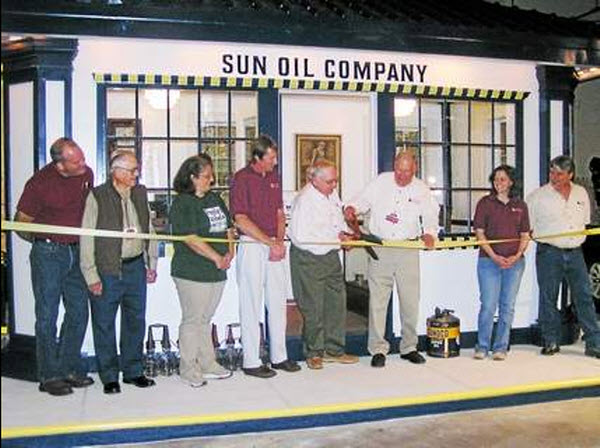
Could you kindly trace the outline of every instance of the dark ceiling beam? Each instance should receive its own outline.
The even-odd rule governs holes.
[[[340,16],[334,12],[339,1],[313,2],[327,5],[334,14],[314,14],[300,6],[300,2],[261,0],[256,3],[265,6],[254,10],[248,1],[245,7],[229,11],[222,7],[215,6],[218,2],[207,2],[200,5],[182,2],[170,7],[147,6],[137,9],[134,4],[115,6],[100,4],[80,4],[58,7],[45,3],[32,7],[31,3],[14,0],[2,0],[2,33],[65,35],[89,35],[123,37],[198,40],[315,46],[470,56],[526,60],[574,65],[600,65],[600,37],[566,36],[558,34],[540,34],[506,29],[448,25],[431,22],[402,22],[364,17],[369,12],[354,8],[348,15]],[[274,3],[293,7],[294,15],[273,8]]]

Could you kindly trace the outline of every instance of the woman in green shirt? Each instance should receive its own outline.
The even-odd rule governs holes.
[[[199,387],[206,384],[206,379],[221,379],[230,377],[233,373],[217,364],[211,338],[211,321],[221,299],[233,253],[227,243],[208,243],[198,238],[190,238],[183,242],[175,242],[171,269],[171,273],[177,289],[181,306],[182,318],[179,330],[179,342],[181,359],[180,370],[180,378],[193,387]],[[232,235],[232,221],[228,210],[221,197],[210,190],[214,180],[212,160],[207,154],[200,154],[189,158],[182,164],[174,180],[174,189],[178,194],[173,202],[170,214],[173,235],[193,235],[205,238],[227,238]]]

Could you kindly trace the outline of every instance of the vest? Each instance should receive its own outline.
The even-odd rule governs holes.
[[[98,204],[98,215],[96,229],[123,231],[123,220],[122,199],[110,180],[109,181],[91,190]],[[95,260],[98,271],[103,274],[114,275],[121,275],[121,261],[122,239],[118,238],[95,237]],[[131,200],[134,205],[143,234],[149,232],[149,212],[146,187],[137,184],[131,191]],[[147,250],[148,241],[145,245]]]

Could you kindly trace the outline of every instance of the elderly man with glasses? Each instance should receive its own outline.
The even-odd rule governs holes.
[[[154,386],[155,382],[143,375],[143,340],[145,332],[146,292],[146,283],[152,283],[156,280],[157,242],[134,238],[81,237],[81,269],[89,289],[94,343],[100,378],[107,394],[120,393],[119,372],[123,371],[123,382],[140,387]],[[110,163],[110,177],[107,182],[93,189],[86,199],[82,227],[87,228],[121,231],[131,234],[151,232],[150,216],[146,187],[137,183],[139,172],[138,162],[134,154],[127,151],[114,153]],[[118,308],[121,308],[120,363],[117,351],[115,320]]]

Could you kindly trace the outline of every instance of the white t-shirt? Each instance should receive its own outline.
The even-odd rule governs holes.
[[[309,182],[299,193],[294,200],[292,205],[289,231],[289,235],[294,245],[317,255],[323,255],[334,249],[339,249],[339,244],[325,245],[309,244],[313,242],[332,242],[339,241],[339,232],[347,230],[342,211],[342,204],[336,191],[327,197],[319,191]]]
[[[359,214],[370,212],[369,231],[373,234],[385,240],[396,240],[411,239],[419,237],[424,233],[428,233],[436,237],[438,232],[438,222],[439,206],[427,185],[419,179],[415,178],[406,186],[401,187],[396,183],[393,172],[387,172],[381,174],[368,184],[364,191],[348,204],[354,206]]]
[[[576,184],[571,183],[572,188],[567,200],[549,183],[535,190],[528,196],[526,201],[528,205],[531,224],[534,238],[567,232],[583,230],[590,221],[590,207],[589,196],[584,188]],[[560,248],[574,248],[580,246],[585,240],[585,235],[579,236],[549,239],[541,241]]]

